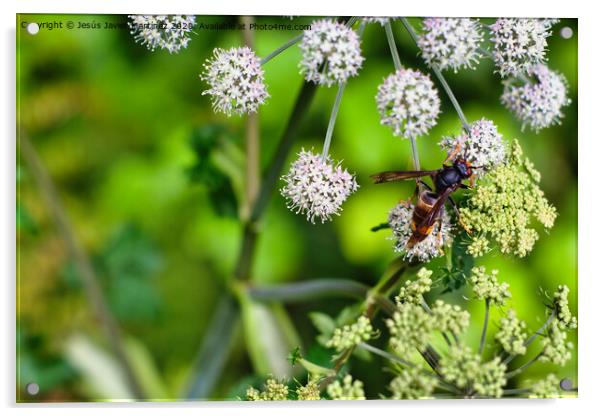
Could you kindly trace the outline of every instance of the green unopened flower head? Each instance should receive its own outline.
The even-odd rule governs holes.
[[[392,393],[391,399],[398,400],[407,399],[411,400],[429,398],[437,385],[437,379],[422,372],[419,368],[414,367],[404,369],[390,382],[389,387]]]
[[[482,363],[480,354],[475,353],[470,347],[460,344],[450,348],[449,354],[443,357],[440,362],[441,373],[445,380],[452,383],[461,388],[472,386],[475,392],[481,395],[487,396],[498,397],[502,396],[502,388],[506,383],[505,373],[506,367],[498,357],[486,363]]]
[[[397,303],[409,303],[420,304],[423,299],[423,294],[429,292],[431,288],[432,282],[431,276],[433,272],[423,267],[418,271],[416,280],[409,280],[405,282],[405,286],[400,289],[400,293],[395,299]]]
[[[296,390],[298,400],[303,400],[310,401],[319,400],[321,399],[319,386],[317,380],[311,378],[305,386],[299,386]]]
[[[363,388],[363,383],[359,380],[353,380],[351,375],[347,374],[343,379],[343,381],[337,380],[327,386],[327,392],[331,399],[336,400],[366,400]]]
[[[557,365],[564,366],[571,358],[571,351],[573,347],[572,343],[567,341],[567,332],[562,328],[562,324],[557,320],[553,320],[548,329],[547,336],[542,341],[542,354],[540,360],[543,362],[550,362]]]
[[[473,268],[470,280],[473,286],[473,290],[477,299],[484,300],[488,300],[495,305],[502,306],[505,304],[505,300],[511,297],[508,283],[504,282],[500,283],[497,278],[498,270],[494,270],[488,275],[484,266]]]
[[[259,391],[253,387],[249,387],[246,392],[247,400],[252,401],[279,401],[288,400],[288,386],[271,377],[266,381],[263,391]]]
[[[441,300],[436,300],[436,301],[432,308],[432,314],[435,320],[438,329],[445,332],[451,332],[456,335],[463,333],[468,327],[470,323],[470,314],[457,305],[451,305],[446,303]]]
[[[424,350],[429,340],[431,332],[436,328],[436,321],[434,317],[418,305],[410,303],[398,303],[397,308],[393,315],[392,319],[388,319],[386,323],[391,336],[389,341],[392,348],[401,356],[414,351],[414,349]]]
[[[556,210],[548,201],[539,186],[540,175],[529,160],[523,157],[522,150],[517,140],[513,140],[511,154],[507,164],[498,165],[484,176],[480,184],[471,195],[467,202],[467,206],[460,209],[463,220],[466,226],[474,235],[472,243],[468,246],[468,251],[475,256],[484,254],[486,246],[484,239],[497,243],[501,252],[505,254],[512,254],[522,257],[526,256],[532,249],[539,235],[533,227],[534,219],[546,228],[552,228],[557,215]]]
[[[502,347],[504,351],[511,355],[522,355],[526,353],[526,347],[524,344],[527,338],[526,329],[526,323],[517,318],[515,311],[511,309],[508,312],[506,316],[500,319],[500,329],[496,334],[495,338]]]
[[[557,398],[561,396],[560,386],[560,382],[558,378],[553,374],[549,374],[546,378],[541,380],[537,382],[531,387],[530,398]]]
[[[346,325],[341,328],[336,328],[331,339],[327,343],[327,347],[334,347],[339,352],[355,346],[364,341],[368,340],[374,336],[375,332],[368,318],[364,316],[360,316],[360,318],[354,323],[350,325]]]
[[[565,285],[560,285],[557,290],[554,294],[554,306],[556,315],[561,325],[569,329],[573,329],[577,327],[577,322],[576,318],[572,315],[568,304],[568,300],[569,288]]]

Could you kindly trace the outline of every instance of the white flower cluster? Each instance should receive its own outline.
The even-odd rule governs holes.
[[[213,52],[213,58],[207,60],[200,78],[209,84],[210,88],[201,94],[210,95],[214,110],[225,113],[229,116],[233,113],[238,114],[255,113],[260,105],[264,103],[268,95],[264,81],[264,73],[259,60],[255,53],[248,47],[225,49],[216,48]]]
[[[300,45],[303,57],[300,63],[301,72],[307,81],[330,87],[334,84],[346,82],[349,77],[357,75],[364,59],[361,54],[359,36],[350,28],[341,23],[325,19],[313,22],[310,29],[304,32]]]
[[[430,77],[416,70],[402,68],[393,74],[389,75],[379,87],[376,99],[378,110],[381,116],[381,124],[386,125],[392,128],[394,135],[409,138],[414,138],[427,133],[435,124],[440,111],[440,100],[436,89]]]
[[[361,19],[367,23],[377,23],[381,25],[381,26],[385,26],[386,24],[389,20],[393,20],[395,18],[383,17],[365,17]]]
[[[186,48],[190,39],[189,35],[193,30],[195,22],[195,16],[186,16],[176,15],[172,16],[162,15],[130,15],[128,25],[135,40],[145,46],[152,51],[156,49],[165,49],[172,53],[177,53],[181,49]]]
[[[331,215],[340,214],[342,203],[359,187],[354,177],[338,164],[334,165],[330,158],[324,161],[321,156],[308,151],[302,150],[286,175],[281,179],[287,183],[281,190],[281,194],[288,200],[287,207],[296,213],[304,213],[308,221],[314,222],[317,216],[323,223],[331,219]]]
[[[560,123],[560,119],[563,117],[562,108],[570,104],[571,100],[567,96],[568,85],[566,79],[562,74],[549,69],[546,65],[541,64],[531,67],[527,72],[534,80],[517,85],[518,80],[507,81],[504,86],[504,91],[501,97],[501,102],[522,122],[523,127],[528,126],[536,132],[544,128]]]
[[[388,222],[392,230],[395,243],[394,252],[405,253],[405,257],[409,260],[417,259],[418,261],[425,262],[435,257],[440,257],[443,253],[443,247],[451,244],[452,239],[450,218],[444,207],[442,210],[441,222],[436,222],[432,231],[423,241],[417,243],[412,247],[408,249],[406,246],[412,234],[412,230],[411,225],[414,205],[403,201],[389,212]]]
[[[481,26],[478,20],[466,18],[443,18],[435,17],[423,19],[423,33],[418,40],[418,45],[421,50],[421,54],[428,65],[437,65],[441,70],[452,69],[456,72],[463,67],[472,69],[482,56],[479,49],[483,36],[480,30]]]
[[[554,21],[550,19],[518,18],[500,18],[490,27],[492,36],[493,49],[492,54],[498,71],[502,77],[510,76],[516,76],[527,71],[531,66],[544,62],[547,43],[547,37],[551,34],[549,30]]]
[[[445,136],[439,144],[446,152],[450,153],[459,145],[461,150],[458,156],[466,160],[474,166],[492,168],[505,162],[507,154],[507,147],[495,124],[491,121],[484,118],[470,124],[469,133],[463,132],[461,135],[454,138]],[[484,169],[478,169],[473,172],[479,176],[483,175]]]
[[[338,380],[332,383],[327,386],[327,392],[332,400],[366,400],[362,382],[359,380],[353,380],[351,375],[347,374],[343,379],[342,383]]]

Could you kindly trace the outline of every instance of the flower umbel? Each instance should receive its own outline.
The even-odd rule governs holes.
[[[394,135],[407,138],[414,138],[427,133],[435,124],[440,111],[440,100],[431,78],[416,70],[402,68],[393,74],[389,75],[378,88],[378,92],[376,97],[377,107],[381,117],[381,124],[389,126],[393,131]]]
[[[568,299],[569,290],[568,286],[564,285],[560,285],[557,290],[554,294],[554,305],[556,316],[562,326],[569,329],[573,329],[577,327],[577,320],[572,314],[569,308],[569,304]]]
[[[360,318],[354,323],[350,325],[346,325],[341,328],[336,328],[331,339],[327,343],[327,347],[334,347],[339,352],[355,346],[364,341],[368,340],[374,336],[374,330],[368,318],[364,316],[360,316]]]
[[[479,50],[483,37],[480,30],[481,26],[477,20],[466,18],[445,18],[436,17],[423,19],[423,33],[418,40],[418,44],[424,59],[428,65],[436,64],[441,70],[452,69],[456,72],[463,67],[472,69],[482,56]]]
[[[527,334],[525,333],[526,327],[526,323],[518,319],[514,310],[509,310],[506,316],[501,318],[499,326],[500,328],[495,337],[505,351],[511,355],[520,355],[525,354],[527,349],[524,344],[527,338]]]
[[[208,59],[204,67],[204,72],[200,75],[201,79],[207,82],[210,88],[201,94],[210,95],[214,110],[225,113],[229,116],[233,113],[240,115],[257,112],[259,106],[264,103],[269,95],[264,84],[264,73],[258,58],[250,48],[246,47],[228,49],[227,50],[216,48],[213,53],[213,58]]]
[[[534,384],[531,388],[530,398],[556,398],[560,397],[560,382],[558,378],[553,374],[549,374],[546,378],[539,381]]]
[[[551,26],[549,19],[517,18],[500,18],[494,24],[490,26],[492,36],[491,41],[493,44],[493,58],[499,72],[502,77],[510,76],[516,76],[527,71],[532,66],[540,63],[544,61],[547,44],[547,37],[551,34],[549,30]]]
[[[279,401],[288,400],[288,387],[284,384],[280,382],[273,378],[269,378],[266,382],[265,386],[263,391],[259,391],[253,387],[249,387],[246,392],[247,400],[252,401]]]
[[[492,121],[483,118],[470,124],[469,129],[469,133],[463,132],[461,135],[454,138],[450,137],[444,137],[439,145],[448,153],[453,152],[458,145],[461,150],[457,156],[467,160],[471,165],[486,168],[491,168],[504,163],[507,156],[507,146],[496,126]],[[476,175],[481,176],[486,172],[483,168],[474,170]]]
[[[552,228],[556,217],[556,210],[547,200],[538,185],[539,175],[528,159],[524,159],[520,145],[516,140],[512,143],[510,159],[507,164],[497,166],[483,177],[480,184],[471,195],[467,202],[467,206],[460,209],[463,221],[467,228],[476,234],[471,238],[487,238],[496,242],[499,246],[502,253],[524,257],[530,252],[539,236],[537,232],[531,225],[533,217],[546,228]]]
[[[528,74],[533,80],[522,81],[514,79],[506,81],[504,85],[504,91],[501,97],[501,101],[522,123],[523,130],[526,125],[536,132],[559,123],[563,116],[562,109],[571,102],[567,95],[568,85],[566,79],[562,74],[549,69],[546,65],[540,64],[532,67],[528,70]]]
[[[426,398],[430,397],[434,389],[437,385],[437,379],[421,372],[419,368],[412,367],[414,368],[404,368],[399,373],[389,384],[389,388],[392,393],[391,399],[397,400],[406,399],[413,400]]]
[[[399,295],[395,297],[396,303],[407,303],[420,304],[423,300],[423,294],[430,291],[432,283],[431,276],[433,272],[423,267],[418,271],[416,280],[407,280],[404,286],[400,288]]]
[[[338,380],[328,385],[327,390],[328,395],[334,400],[364,400],[366,399],[363,387],[363,383],[359,380],[353,380],[351,375],[347,374],[343,379],[342,383]]]
[[[300,46],[303,56],[300,64],[301,72],[308,82],[312,82],[329,87],[335,84],[346,82],[349,77],[357,75],[364,59],[361,54],[359,36],[350,28],[341,23],[326,19],[313,22],[310,29],[305,31]]]
[[[484,266],[475,267],[471,270],[472,274],[470,282],[473,286],[473,290],[477,299],[484,300],[488,300],[495,305],[502,306],[505,304],[505,300],[511,297],[508,283],[504,282],[500,283],[497,278],[498,270],[494,270],[488,275]]]
[[[317,216],[323,223],[331,219],[332,215],[339,215],[343,202],[359,187],[354,177],[338,164],[334,165],[330,158],[323,160],[321,156],[308,151],[302,150],[298,158],[292,165],[288,173],[281,179],[287,183],[281,190],[281,194],[288,200],[287,207],[296,213],[302,213],[306,215],[307,220],[314,223]]]
[[[128,25],[135,40],[152,51],[159,49],[165,49],[172,53],[176,53],[185,48],[190,40],[189,34],[192,32],[195,22],[195,16],[186,16],[176,15],[172,16],[162,15],[129,15]]]
[[[571,351],[573,347],[573,344],[567,340],[567,332],[562,328],[562,324],[557,320],[553,320],[548,329],[547,337],[543,338],[541,343],[543,348],[541,355],[541,362],[551,362],[554,364],[564,366],[567,361],[571,359]]]
[[[389,212],[388,222],[391,228],[395,242],[394,248],[395,252],[404,253],[406,258],[410,260],[415,259],[424,262],[443,255],[443,247],[451,244],[452,239],[450,218],[444,208],[442,210],[441,221],[436,223],[431,233],[422,241],[416,244],[411,248],[407,249],[407,243],[412,234],[411,222],[414,208],[413,204],[406,202],[402,202]]]

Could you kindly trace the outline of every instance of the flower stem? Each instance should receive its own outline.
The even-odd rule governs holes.
[[[483,327],[480,340],[479,353],[481,356],[482,354],[484,349],[485,343],[488,324],[490,308],[490,300],[486,298],[485,305],[485,314]]]
[[[337,92],[331,113],[324,142],[322,154],[322,161],[324,162],[328,159],[329,150],[332,138],[334,127],[342,99],[342,97],[346,84],[347,83],[340,83]]]
[[[276,49],[265,57],[260,60],[260,65],[264,65],[265,64],[286,50],[290,47],[298,43],[303,37],[303,33],[301,33],[290,40],[281,46]]]
[[[516,369],[507,373],[506,374],[506,379],[509,379],[514,377],[518,375],[525,370],[538,361],[539,358],[543,355],[543,351],[530,360]]]
[[[293,303],[305,301],[327,296],[344,296],[361,299],[365,297],[370,287],[353,280],[343,279],[333,279],[325,278],[301,282],[276,285],[257,286],[255,287],[251,286],[247,289],[249,294],[253,299],[261,301],[276,301]]]
[[[394,64],[395,70],[398,71],[402,69],[401,63],[398,51],[396,45],[390,21],[387,21],[385,25],[385,30],[389,47],[391,52],[392,57]],[[420,164],[419,157],[416,140],[415,136],[411,136],[409,139],[411,144],[413,164],[415,170],[420,170]]]
[[[449,98],[452,104],[455,109],[462,124],[464,130],[468,133],[470,132],[469,124],[453,92],[449,86],[437,64],[431,64],[430,67],[433,72],[438,79]],[[418,47],[418,37],[413,27],[405,17],[401,17],[400,19],[402,23]]]

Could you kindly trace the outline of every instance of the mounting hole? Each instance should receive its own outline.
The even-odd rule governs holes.
[[[27,32],[31,35],[35,35],[39,32],[40,28],[38,24],[34,22],[30,23],[29,23],[26,28]]]
[[[30,383],[26,385],[26,390],[29,395],[34,396],[38,394],[40,390],[39,385],[36,383]]]
[[[564,27],[560,30],[560,34],[562,38],[566,39],[570,39],[573,35],[573,30],[569,27]]]

